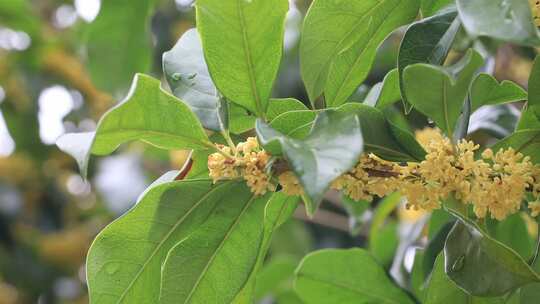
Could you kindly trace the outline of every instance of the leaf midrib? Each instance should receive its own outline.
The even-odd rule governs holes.
[[[251,50],[248,37],[245,23],[245,19],[243,9],[241,3],[242,0],[237,0],[237,11],[241,29],[242,33],[242,37],[243,45],[245,56],[246,63],[248,70],[248,75],[250,82],[250,86],[253,97],[255,102],[256,108],[260,116],[264,117],[264,112],[261,99],[256,85],[256,77],[254,71],[254,66],[253,61],[251,57]]]
[[[368,48],[368,45],[372,45],[371,44],[375,40],[373,40],[376,35],[374,33],[368,40],[361,52],[356,58],[354,63],[348,71],[346,76],[342,82],[341,83],[332,101],[334,103],[337,98],[342,90],[346,82],[347,83],[348,82],[353,70],[353,67],[357,65],[360,59],[365,53]],[[385,20],[387,16],[393,13],[396,9],[400,7],[400,5],[396,5],[393,9],[390,10],[383,20]],[[382,1],[373,8],[378,7],[382,5],[385,1]],[[367,26],[371,26],[371,22],[367,24],[369,25]],[[381,23],[383,24],[386,22],[384,21]],[[370,33],[365,32],[368,34]]]
[[[208,198],[211,194],[225,185],[230,183],[223,183],[216,186],[209,191],[190,208],[186,214],[179,219],[171,228],[164,237],[158,244],[154,250],[148,258],[143,264],[140,269],[136,274],[133,279],[125,289],[116,303],[121,303],[129,291],[133,286],[143,272],[146,267],[169,238],[174,232],[184,221],[194,210],[198,208],[200,204]]]
[[[209,268],[213,262],[216,257],[218,253],[223,247],[226,241],[227,241],[234,229],[250,206],[255,198],[255,195],[253,194],[233,223],[229,228],[226,233],[224,237],[206,264],[198,278],[184,302],[185,303],[189,303],[190,299],[194,294],[205,275],[206,275]]]

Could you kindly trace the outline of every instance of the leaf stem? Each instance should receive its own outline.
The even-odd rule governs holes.
[[[235,145],[234,142],[233,142],[228,129],[224,130],[222,130],[221,133],[225,139],[228,145],[231,149],[233,151],[234,155],[237,155],[237,150]]]

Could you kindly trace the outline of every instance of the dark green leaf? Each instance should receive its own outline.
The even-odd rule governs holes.
[[[522,88],[513,82],[512,81],[504,80],[499,84],[495,78],[489,74],[481,73],[475,79],[472,84],[471,89],[472,112],[485,105],[493,105],[524,100],[527,98],[527,92]]]
[[[212,181],[202,180],[190,180],[162,184],[149,190],[133,209],[111,224],[100,233],[90,248],[87,263],[87,270],[90,299],[91,303],[158,303],[160,284],[160,270],[167,253],[176,243],[189,235],[207,219],[217,205],[233,204],[250,193],[242,183],[227,182],[212,186]]]
[[[418,21],[409,26],[403,38],[398,55],[398,68],[401,93],[406,108],[406,112],[410,111],[404,83],[404,71],[407,66],[418,63],[426,63],[436,65],[441,65],[444,61],[449,51],[461,24],[458,18],[456,18],[457,14],[455,10],[448,10],[435,16]]]
[[[357,114],[360,120],[364,142],[364,147],[367,152],[371,152],[384,159],[397,162],[406,161],[418,161],[423,159],[425,155],[425,151],[423,149],[415,139],[413,135],[394,124],[387,122],[382,112],[375,108],[363,104],[355,103],[347,103],[336,110],[346,113],[353,113]]]
[[[197,118],[190,110],[188,106],[176,98],[161,89],[159,81],[142,74],[136,74],[130,92],[126,98],[102,117],[95,132],[74,134],[66,134],[58,139],[57,144],[60,149],[71,155],[78,161],[82,173],[85,177],[90,154],[101,155],[111,154],[120,144],[134,140],[141,140],[160,148],[167,149],[206,149],[212,146],[207,136]]]
[[[264,238],[264,209],[271,194],[256,198],[244,184],[240,183],[236,188],[229,191],[216,206],[206,222],[200,226],[196,231],[183,240],[177,239],[178,243],[169,251],[162,267],[160,303],[230,303],[248,280],[255,264]]]
[[[470,50],[460,61],[453,66],[445,68],[426,64],[416,64],[408,66],[404,71],[404,84],[408,102],[412,104],[415,108],[433,120],[441,130],[451,137],[453,136],[455,128],[468,92],[471,81],[477,69],[482,65],[483,61],[481,56],[477,52]]]
[[[185,32],[173,48],[169,51],[163,54],[163,70],[165,74],[169,85],[174,95],[187,103],[191,109],[198,117],[204,127],[214,131],[220,131],[228,129],[228,119],[227,106],[224,100],[218,96],[218,92],[210,76],[205,60],[200,39],[196,29],[191,29]]]
[[[461,304],[505,304],[504,298],[485,298],[473,297],[468,294],[457,286],[448,277],[445,272],[444,258],[442,254],[437,256],[433,271],[431,274],[429,282],[425,291],[425,297],[422,303],[427,304],[444,304],[448,303]]]
[[[132,1],[128,0],[102,1],[99,14],[95,20],[88,25],[88,39],[87,46],[89,71],[93,81],[99,88],[115,93],[127,89],[130,80],[135,73],[147,71],[150,67],[152,55],[151,53],[150,20],[155,1],[149,0]]]
[[[318,114],[310,134],[304,139],[300,140],[289,137],[277,131],[261,120],[257,120],[256,127],[257,134],[262,145],[266,147],[273,144],[272,155],[283,155],[288,161],[292,169],[298,177],[309,199],[307,207],[308,214],[312,215],[329,187],[331,182],[354,166],[363,150],[363,143],[358,116],[330,110]]]
[[[314,252],[306,256],[299,266],[296,272],[295,291],[306,304],[329,303],[340,303],[344,304],[361,303],[383,303],[403,304],[414,303],[407,294],[392,283],[382,268],[370,254],[361,249],[349,249],[345,250],[333,249],[327,249]]]
[[[540,39],[538,36],[538,32],[534,24],[528,1],[518,0],[477,0],[473,1],[465,0],[457,0],[456,2],[460,17],[466,30],[472,35],[477,36],[489,36],[498,39],[510,42],[527,45],[540,45]]]
[[[390,33],[400,26],[414,20],[418,12],[419,2],[415,0],[371,0],[338,2],[331,0],[320,0],[313,2],[305,19],[300,47],[301,70],[310,100],[314,102],[324,91],[328,106],[339,106],[346,101],[368,74],[375,56],[378,47]]]
[[[533,250],[533,241],[528,232],[526,223],[520,213],[516,213],[507,217],[507,218],[501,221],[493,220],[494,219],[487,220],[490,235],[500,242],[516,251],[523,259],[527,260],[532,256]]]
[[[444,251],[445,255],[445,270],[448,276],[459,286],[473,296],[501,296],[508,292],[526,284],[540,281],[540,277],[531,268],[516,252],[486,234],[471,221],[465,220],[461,216],[462,221],[458,221],[452,229],[447,238]]]
[[[201,36],[206,61],[214,82],[219,91],[229,100],[242,106],[260,117],[264,117],[275,78],[277,74],[282,53],[285,16],[288,10],[288,0],[253,0],[249,1],[235,0],[198,0],[196,3],[197,27]]]

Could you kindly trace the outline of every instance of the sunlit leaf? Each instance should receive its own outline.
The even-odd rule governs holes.
[[[201,37],[206,61],[214,83],[219,90],[227,99],[244,107],[260,117],[264,117],[273,84],[277,74],[282,54],[285,16],[288,9],[288,0],[253,0],[249,1],[217,0],[196,0],[197,27]]]
[[[371,68],[378,47],[390,33],[400,26],[408,23],[416,17],[420,2],[411,0],[371,0],[338,2],[330,0],[319,0],[313,2],[305,19],[300,47],[301,72],[310,99],[312,103],[324,92],[327,106],[337,106],[343,104],[347,99],[367,76]]]
[[[234,204],[251,194],[242,183],[234,182],[221,183],[213,186],[211,181],[203,180],[190,180],[162,184],[149,190],[133,209],[104,229],[97,237],[90,249],[87,262],[87,270],[90,299],[91,303],[158,303],[160,288],[161,266],[169,250],[180,241],[197,229],[214,211],[217,205]]]
[[[90,154],[101,155],[109,154],[116,150],[120,144],[134,140],[141,140],[160,148],[167,149],[206,149],[212,146],[196,116],[192,113],[187,105],[161,89],[159,81],[143,74],[137,74],[134,79],[131,90],[126,98],[102,117],[98,124],[96,131],[91,133],[67,134],[59,138],[57,142],[59,148],[75,157],[79,164],[81,172],[85,177]]]
[[[188,237],[184,239],[177,239],[178,243],[169,251],[162,267],[160,303],[230,303],[249,279],[251,271],[256,264],[258,255],[264,238],[264,209],[271,194],[256,198],[244,184],[240,183],[236,188],[230,189],[227,194],[223,194],[222,201],[218,203],[206,222]]]

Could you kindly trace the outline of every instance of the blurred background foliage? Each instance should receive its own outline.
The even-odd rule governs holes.
[[[166,171],[181,168],[188,155],[186,151],[166,152],[138,143],[123,146],[116,155],[92,160],[88,183],[79,177],[76,162],[53,146],[56,138],[66,132],[93,131],[99,116],[125,96],[135,72],[144,72],[162,79],[161,55],[171,48],[183,32],[194,26],[194,11],[189,0],[116,0],[112,1],[86,0],[1,0],[0,5],[0,304],[31,303],[87,303],[84,267],[85,256],[93,238],[103,227],[127,210],[151,181]],[[431,217],[429,226],[423,225],[429,220],[422,214],[405,210],[399,197],[394,195],[371,205],[342,199],[338,193],[328,193],[326,202],[315,218],[310,220],[300,211],[295,215],[297,219],[286,224],[275,236],[268,261],[259,278],[257,297],[268,302],[295,303],[299,301],[291,290],[291,275],[301,258],[311,250],[328,247],[366,246],[396,278],[401,271],[412,271],[416,247],[426,246],[417,240],[420,234],[433,234],[449,220],[448,214],[437,212]],[[298,45],[302,20],[310,4],[309,0],[291,0],[285,35],[285,53],[274,93],[274,97],[292,97],[308,102],[299,73]],[[525,86],[534,54],[531,50],[485,41],[480,47],[488,56],[488,67],[499,80],[510,79]],[[482,108],[474,114],[469,130],[478,141],[507,135],[516,123],[518,112],[515,105]],[[380,81],[394,66],[403,29],[390,36],[380,49],[370,76],[350,100],[362,103],[371,86]],[[500,236],[509,243],[517,242],[525,257],[532,249],[532,240],[537,228],[526,218],[518,215],[507,221],[506,225],[529,231],[531,238],[520,241],[509,235]],[[418,128],[430,123],[415,111],[406,117],[396,107],[394,115]],[[462,33],[453,54],[458,54],[473,43]]]

